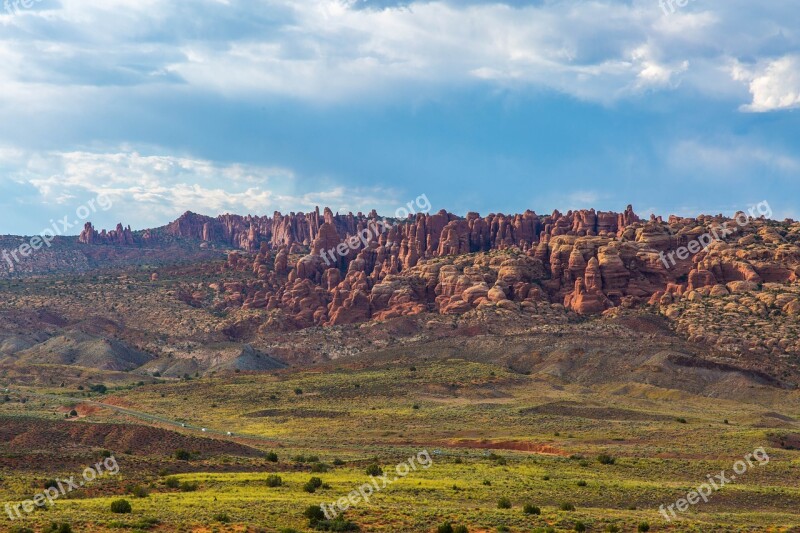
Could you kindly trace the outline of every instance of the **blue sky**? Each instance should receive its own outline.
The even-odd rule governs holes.
[[[139,228],[162,225],[188,210],[209,214],[308,211],[320,204],[343,212],[373,209],[389,214],[424,192],[436,210],[446,208],[459,214],[583,208],[622,210],[630,202],[640,214],[731,213],[767,199],[777,218],[800,216],[800,5],[794,0],[690,0],[684,8],[655,0],[494,2],[455,0],[439,2],[346,0],[103,0],[9,0],[0,12],[0,233],[35,234],[101,193],[113,200],[113,208],[90,216],[99,228],[120,222]]]

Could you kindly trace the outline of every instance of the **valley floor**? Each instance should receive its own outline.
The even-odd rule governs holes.
[[[3,531],[22,526],[45,532],[51,523],[69,523],[73,531],[312,531],[306,512],[308,507],[334,503],[361,488],[370,501],[354,497],[343,516],[364,531],[430,532],[448,522],[466,526],[470,532],[537,531],[669,531],[797,531],[800,526],[800,404],[797,392],[754,386],[748,401],[718,398],[641,383],[570,384],[543,373],[521,373],[500,365],[418,353],[412,357],[393,354],[329,363],[301,371],[282,370],[269,374],[238,373],[121,387],[98,394],[63,386],[12,389],[0,409],[1,502],[20,502],[43,490],[46,480],[80,475],[84,468],[112,455],[119,467],[118,474],[101,476],[56,500],[53,506],[4,522]],[[660,511],[724,471],[728,477],[746,465],[742,473],[668,522]],[[111,502],[124,497],[132,506],[131,514],[112,514]],[[375,463],[384,471],[374,484],[366,469]],[[343,522],[322,521],[316,527],[342,527]],[[321,479],[317,488],[307,486],[312,477]]]

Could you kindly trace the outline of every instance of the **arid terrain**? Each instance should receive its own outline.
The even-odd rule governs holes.
[[[56,531],[65,522],[75,531],[360,531],[446,532],[446,522],[469,531],[800,531],[800,222],[771,220],[757,211],[739,216],[639,217],[630,206],[621,213],[586,211],[458,216],[444,211],[387,220],[372,214],[335,214],[329,210],[265,217],[184,215],[161,229],[97,231],[89,222],[79,237],[63,237],[19,264],[0,266],[0,387],[7,389],[0,405],[0,493],[4,503],[17,504],[46,489],[48,480],[65,479],[112,455],[120,469],[2,525],[3,531]],[[757,449],[766,456],[719,490],[673,517],[660,511]],[[307,515],[309,508],[338,501],[370,480],[376,464],[395,479],[333,520]],[[398,477],[394,467],[425,451],[431,463]],[[128,500],[131,513],[112,513],[111,501]],[[2,237],[0,246],[17,247],[23,238]]]

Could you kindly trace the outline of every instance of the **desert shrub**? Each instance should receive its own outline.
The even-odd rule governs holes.
[[[600,464],[607,465],[613,465],[615,462],[615,458],[609,455],[605,454],[600,454],[597,459]]]
[[[272,462],[278,462],[278,455],[274,452],[267,452],[266,457],[267,461]]]
[[[321,507],[316,505],[313,505],[306,508],[304,512],[304,516],[312,522],[312,523],[326,519],[324,512]]]
[[[148,497],[149,493],[147,489],[139,485],[135,485],[137,486],[130,487],[128,491],[131,494],[135,497],[139,498],[143,498]]]
[[[560,510],[565,511],[575,511],[575,507],[572,503],[564,502],[559,507]]]
[[[112,512],[119,514],[124,514],[131,513],[132,509],[131,505],[127,500],[123,499],[119,499],[112,502],[110,507]]]
[[[318,456],[312,456],[314,455],[310,456],[307,456],[306,458],[306,462],[309,463],[316,463],[320,461]]]
[[[644,533],[644,532],[648,532],[650,530],[650,526],[648,522],[643,522],[638,525],[638,531]]]
[[[688,423],[687,422],[687,420],[685,418],[681,417],[677,418],[676,417],[676,422],[684,424]]]
[[[213,519],[218,522],[225,523],[226,523],[230,522],[230,518],[228,514],[226,513],[218,513],[214,515]]]
[[[584,523],[579,521],[577,522],[576,522],[574,527],[574,531],[579,532],[584,532],[586,531],[586,527]]]
[[[180,490],[183,492],[193,492],[197,490],[198,488],[198,484],[196,483],[184,482],[180,484]]]
[[[316,473],[324,473],[328,471],[329,469],[328,465],[327,465],[323,463],[315,463],[312,467],[311,472]]]
[[[342,466],[346,463],[344,461],[338,458],[335,458],[332,462],[333,465],[336,466]]]
[[[91,385],[90,387],[90,391],[93,392],[100,394],[104,394],[107,392],[107,388],[105,385],[101,384],[97,384],[95,385]]]
[[[344,532],[349,531],[358,531],[359,527],[354,523],[345,519],[342,514],[331,520],[328,520],[320,506],[313,505],[306,508],[304,515],[309,521],[309,527],[317,530],[324,531]]]
[[[585,487],[587,486],[587,482],[584,480],[580,480],[577,482],[577,486],[581,487]]]
[[[497,508],[502,509],[510,509],[512,506],[511,500],[506,497],[503,497],[498,500]]]
[[[104,458],[109,458],[112,456],[112,452],[108,450],[104,450],[101,452],[101,456]]]
[[[453,533],[468,533],[468,530],[467,526],[463,525],[459,525],[455,527],[454,526]]]
[[[383,471],[379,465],[375,463],[370,465],[369,465],[366,470],[366,474],[372,476],[379,476],[383,475]]]
[[[302,389],[298,388],[297,388],[293,390],[296,395],[302,395],[303,393]]]
[[[445,522],[437,528],[437,533],[454,533],[454,530],[451,523],[449,522]]]
[[[26,527],[20,526],[14,526],[8,531],[11,533],[36,533],[31,529]]]
[[[620,533],[621,530],[619,526],[615,525],[611,524],[613,525],[608,525],[605,530],[608,533]]]
[[[268,487],[278,487],[282,485],[282,478],[278,475],[276,475],[272,474],[274,475],[269,475],[266,480],[266,483]]]
[[[526,504],[524,507],[523,511],[525,514],[534,515],[539,515],[541,514],[541,510],[539,507],[532,504]]]
[[[320,478],[316,477],[312,477],[304,486],[303,488],[306,492],[313,493],[319,488],[322,487],[323,484]]]
[[[176,450],[174,455],[177,460],[180,460],[187,461],[191,459],[191,455],[190,452],[184,449],[180,449]]]
[[[170,477],[165,480],[165,485],[169,488],[175,489],[180,487],[180,481],[175,477]]]
[[[43,488],[45,489],[56,488],[58,487],[58,483],[57,481],[53,479],[49,479],[43,484]]]

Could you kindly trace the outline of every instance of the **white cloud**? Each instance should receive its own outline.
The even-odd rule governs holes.
[[[590,101],[607,103],[651,90],[671,90],[685,83],[712,96],[735,94],[742,78],[718,67],[744,57],[759,60],[761,50],[790,50],[798,46],[796,3],[779,0],[767,7],[757,7],[749,0],[703,0],[665,17],[655,0],[636,0],[624,3],[608,0],[548,2],[519,7],[496,3],[413,2],[401,7],[373,8],[369,3],[346,0],[295,0],[155,2],[63,0],[59,8],[31,10],[15,17],[3,17],[8,36],[0,38],[0,57],[8,67],[0,75],[13,97],[31,104],[32,94],[57,102],[48,86],[80,88],[153,84],[181,87],[183,81],[193,90],[249,98],[277,95],[319,102],[391,97],[402,89],[427,90],[479,82],[505,87],[543,87]],[[752,110],[779,109],[798,104],[797,60],[788,56],[763,66],[748,82],[753,95]]]
[[[763,112],[800,107],[800,55],[787,55],[776,60],[768,61],[751,70],[737,63],[732,70],[733,79],[749,82],[749,89],[752,96],[752,103],[743,107],[745,111]]]
[[[401,198],[395,191],[380,188],[354,189],[332,184],[321,190],[314,190],[314,185],[301,186],[292,171],[287,169],[234,164],[228,165],[193,158],[168,155],[143,155],[135,151],[90,152],[83,151],[28,154],[15,148],[0,148],[0,154],[13,155],[20,168],[10,176],[15,182],[32,186],[39,196],[30,200],[41,206],[54,205],[70,206],[79,204],[87,198],[103,193],[113,201],[114,207],[112,214],[116,220],[142,227],[162,225],[189,210],[212,216],[225,213],[269,215],[276,210],[286,213],[299,209],[309,212],[317,206],[343,211],[367,211],[373,208],[395,209]]]

